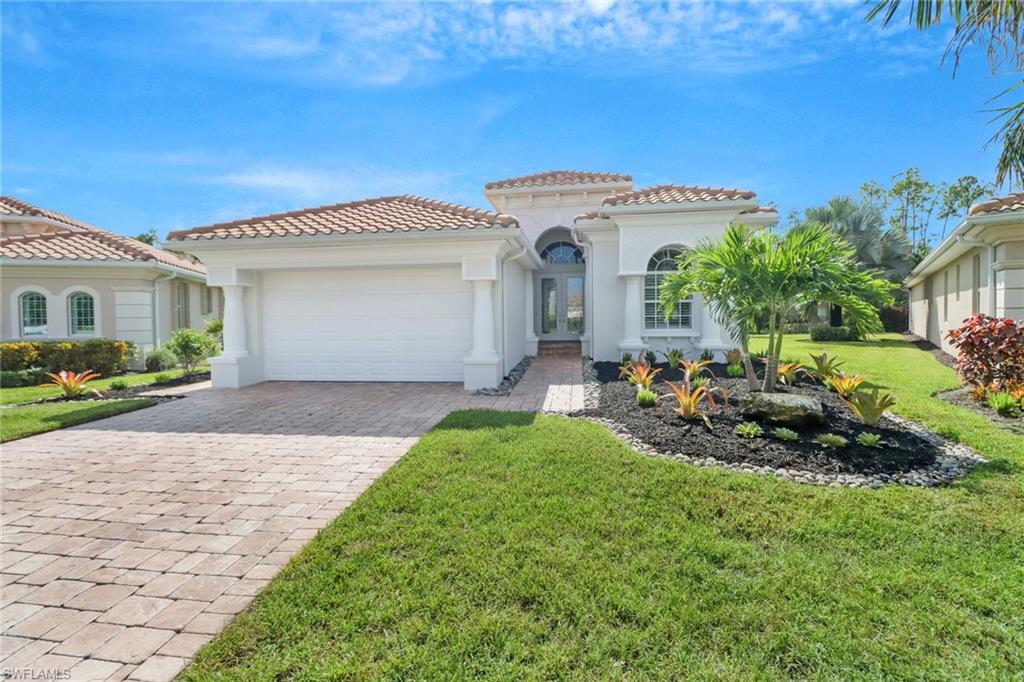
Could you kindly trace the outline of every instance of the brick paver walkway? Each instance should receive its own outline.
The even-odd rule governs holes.
[[[566,411],[582,407],[582,383],[579,358],[539,358],[508,398],[474,396],[455,384],[267,383],[236,391],[199,390],[175,402],[3,445],[2,532],[0,618],[0,669],[38,677],[70,670],[70,680],[170,680],[185,666],[192,655],[239,613],[289,558],[406,452],[419,436],[455,408],[478,407],[512,410]]]

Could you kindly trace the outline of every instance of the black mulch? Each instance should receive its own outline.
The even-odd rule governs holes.
[[[210,372],[200,372],[187,377],[179,377],[165,383],[134,386],[125,389],[100,391],[105,397],[116,398],[130,398],[135,397],[142,393],[155,390],[172,388],[210,380],[211,376]]]
[[[986,404],[974,401],[970,396],[968,388],[962,388],[951,391],[937,393],[935,397],[976,412],[988,418],[996,425],[1017,434],[1024,435],[1024,417],[1019,416],[1013,417],[1004,417]]]
[[[653,386],[656,392],[668,396],[652,408],[640,408],[635,401],[635,388],[619,378],[616,363],[595,363],[595,370],[602,381],[599,407],[582,412],[587,415],[611,420],[645,443],[661,451],[699,457],[711,456],[721,461],[825,473],[848,473],[867,474],[892,473],[926,467],[934,462],[937,451],[935,446],[885,418],[876,427],[866,428],[835,394],[817,385],[802,381],[793,387],[780,387],[780,391],[800,393],[821,399],[826,412],[826,426],[797,429],[801,441],[785,442],[770,436],[772,425],[762,424],[766,435],[753,439],[740,438],[732,432],[736,425],[747,420],[739,413],[739,400],[749,392],[745,379],[722,378],[724,367],[716,364],[713,384],[728,391],[728,402],[711,415],[713,429],[709,430],[701,420],[684,421],[671,410],[675,402],[670,390],[659,381]],[[850,443],[841,449],[827,450],[812,441],[813,437],[824,432],[844,436]],[[856,443],[855,437],[866,430],[881,435],[887,447],[879,449],[863,447]],[[666,372],[670,380],[678,379],[679,371]]]

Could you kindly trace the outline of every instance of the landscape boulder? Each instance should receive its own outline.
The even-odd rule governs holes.
[[[790,427],[810,426],[823,424],[825,420],[824,408],[820,400],[805,396],[783,393],[766,393],[754,392],[743,397],[740,403],[741,413],[746,417],[766,421],[770,423]]]

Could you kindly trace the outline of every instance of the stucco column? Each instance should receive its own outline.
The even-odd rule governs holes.
[[[223,285],[224,298],[223,327],[223,340],[224,344],[223,357],[241,357],[249,355],[246,336],[246,318],[244,294],[246,287],[237,285]]]
[[[493,358],[496,354],[494,334],[494,310],[492,293],[494,281],[485,279],[473,280],[473,335],[471,357],[482,358]]]
[[[643,326],[643,283],[644,275],[625,275],[625,283],[623,339],[619,345],[621,350],[628,351],[643,350],[646,346],[642,338]]]
[[[526,353],[528,355],[537,355],[538,336],[537,338],[534,325],[535,313],[534,279],[532,271],[527,271],[525,278],[524,296],[525,300],[525,310],[524,308]]]

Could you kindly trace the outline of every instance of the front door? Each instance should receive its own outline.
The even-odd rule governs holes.
[[[585,278],[583,274],[553,273],[538,276],[535,285],[537,299],[535,308],[538,312],[538,318],[535,322],[539,337],[545,340],[578,340],[584,332],[584,284]]]

